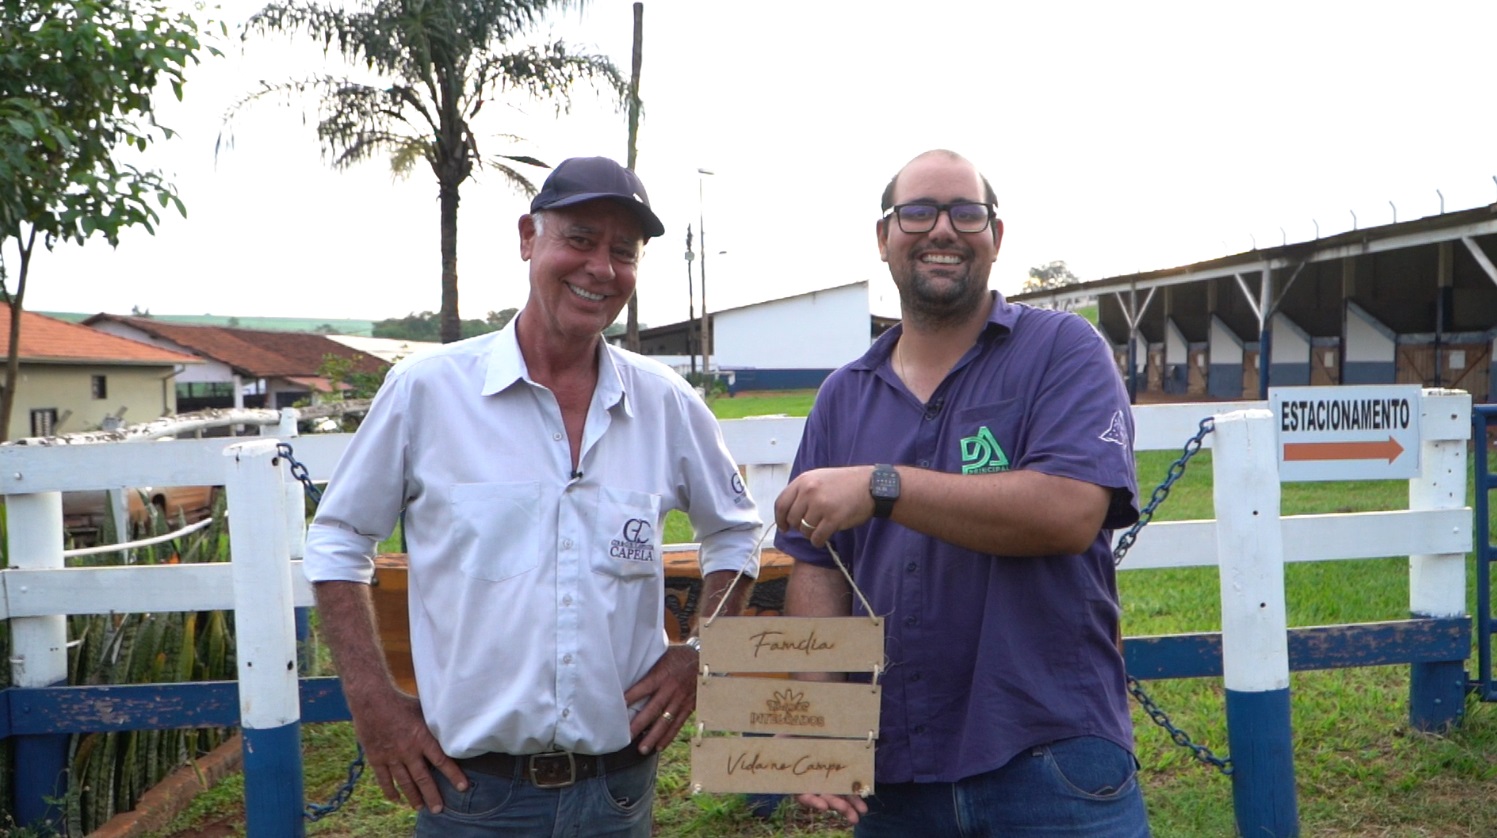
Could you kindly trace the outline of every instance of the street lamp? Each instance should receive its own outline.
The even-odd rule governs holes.
[[[701,269],[702,299],[703,303],[699,336],[701,346],[703,385],[710,379],[710,359],[711,335],[706,298],[707,272],[707,249],[704,218],[703,184],[706,176],[711,176],[715,173],[704,168],[698,168],[699,180],[699,222],[698,226],[699,240],[702,252]],[[704,386],[706,392],[711,393],[711,386]]]
[[[688,224],[686,235],[686,247],[685,256],[688,272],[688,289],[689,315],[686,324],[686,348],[690,363],[690,371],[694,377],[696,371],[696,353],[692,338],[692,334],[695,324],[694,293],[694,281],[692,271],[692,264],[695,255],[692,249],[693,235],[691,225]]]

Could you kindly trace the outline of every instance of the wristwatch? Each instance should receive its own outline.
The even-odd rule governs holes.
[[[874,469],[870,479],[869,490],[874,502],[874,516],[878,518],[887,518],[891,514],[895,502],[900,496],[901,483],[899,473],[889,464],[877,464]]]

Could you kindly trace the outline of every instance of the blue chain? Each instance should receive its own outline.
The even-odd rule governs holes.
[[[1208,417],[1201,421],[1197,432],[1185,445],[1181,455],[1170,467],[1164,480],[1153,492],[1150,500],[1140,513],[1139,518],[1119,539],[1114,551],[1115,563],[1120,563],[1135,541],[1140,530],[1150,522],[1157,508],[1168,496],[1173,485],[1184,475],[1188,462],[1202,448],[1204,438],[1214,431],[1214,418]],[[1214,767],[1226,777],[1234,773],[1230,758],[1217,757],[1208,747],[1195,743],[1187,733],[1174,725],[1167,714],[1153,701],[1136,678],[1131,675],[1127,677],[1127,689],[1155,724],[1165,729],[1176,744],[1189,749],[1198,761]]]
[[[1207,417],[1200,421],[1198,432],[1186,442],[1181,455],[1169,468],[1165,479],[1153,492],[1150,500],[1141,512],[1137,521],[1120,537],[1114,550],[1115,564],[1120,564],[1135,541],[1140,530],[1150,522],[1158,506],[1167,498],[1172,487],[1185,473],[1187,463],[1201,448],[1205,437],[1214,431],[1214,418]]]
[[[361,744],[356,743],[356,754],[349,766],[346,779],[325,805],[309,802],[305,804],[303,818],[310,822],[315,822],[339,810],[352,795],[365,767],[364,751]],[[292,445],[282,442],[277,444],[277,453],[287,460],[292,476],[302,484],[305,492],[315,505],[320,502],[322,492],[312,481],[307,467],[295,458]]]

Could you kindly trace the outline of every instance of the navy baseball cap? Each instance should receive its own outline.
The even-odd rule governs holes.
[[[606,199],[622,203],[635,214],[641,225],[646,238],[662,236],[665,227],[650,208],[645,188],[639,178],[631,171],[604,157],[570,158],[557,165],[547,177],[540,191],[531,202],[530,209],[532,213],[548,209],[567,207],[594,200]]]

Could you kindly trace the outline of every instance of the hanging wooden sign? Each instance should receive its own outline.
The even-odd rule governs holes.
[[[697,729],[692,748],[692,787],[694,792],[872,794],[881,689],[877,682],[884,660],[883,625],[877,618],[733,617],[704,621],[700,632],[702,669],[697,698]],[[737,677],[741,674],[868,673],[871,682],[815,681],[768,677]]]
[[[880,620],[863,617],[724,617],[703,624],[700,631],[701,661],[712,673],[872,672],[881,668],[884,658],[883,626]]]

